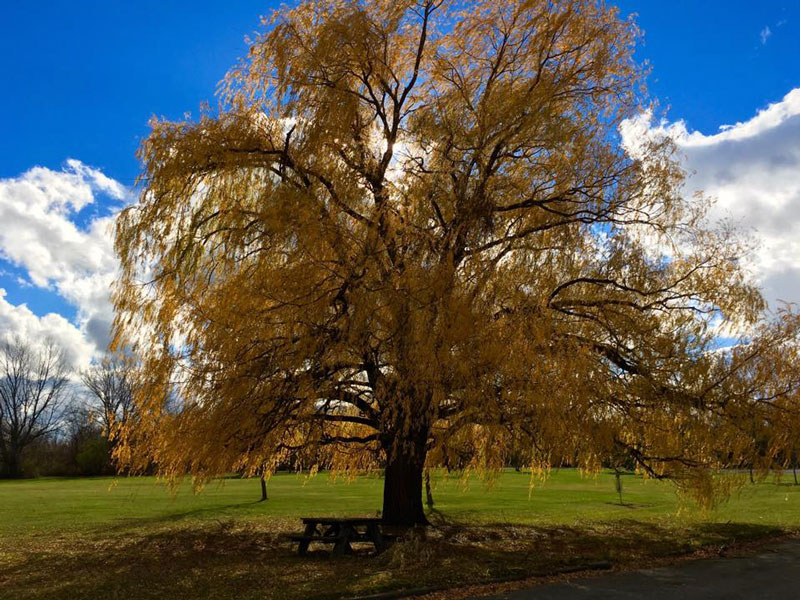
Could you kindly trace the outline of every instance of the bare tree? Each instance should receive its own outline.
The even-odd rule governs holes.
[[[58,415],[69,394],[69,378],[70,370],[63,351],[52,342],[48,340],[39,351],[18,337],[0,344],[0,474],[9,477],[18,477],[22,475],[21,460],[23,451],[34,442],[55,431],[58,425]]]
[[[132,410],[132,403],[135,365],[128,358],[106,357],[101,361],[96,363],[81,373],[81,378],[90,395],[90,408],[97,418],[102,427],[103,435],[108,439],[111,435],[114,424],[122,424],[127,420]]]

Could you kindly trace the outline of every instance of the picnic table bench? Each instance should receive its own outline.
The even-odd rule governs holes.
[[[311,543],[333,544],[333,554],[347,554],[352,553],[352,542],[365,542],[372,543],[378,553],[382,552],[386,547],[387,538],[382,533],[380,528],[381,518],[342,518],[320,517],[308,517],[302,519],[306,529],[302,535],[291,536],[292,540],[298,542],[298,554],[302,555],[306,553]]]

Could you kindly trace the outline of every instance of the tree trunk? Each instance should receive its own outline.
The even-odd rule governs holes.
[[[425,469],[425,485],[426,503],[430,511],[434,506],[434,500],[432,494],[430,478],[430,471]]]
[[[12,451],[3,456],[2,469],[0,469],[0,474],[4,477],[13,479],[20,478],[22,475],[20,458],[17,452]]]
[[[423,475],[426,451],[425,446],[425,440],[420,443],[413,443],[413,448],[407,448],[404,443],[398,448],[387,449],[387,461],[385,472],[382,520],[386,525],[404,526],[427,525],[428,521],[425,516],[422,501]]]
[[[795,465],[793,466],[794,484],[797,485],[798,485],[797,466]]]
[[[268,499],[267,490],[267,485],[266,480],[264,475],[262,474],[260,477],[261,493],[261,497],[260,501],[265,501]]]
[[[621,473],[615,469],[615,489],[618,494],[619,500],[620,505],[624,505],[623,498],[623,486],[621,478]]]

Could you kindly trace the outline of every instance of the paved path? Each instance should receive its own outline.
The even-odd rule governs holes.
[[[507,593],[491,597],[497,600],[604,600],[608,599],[621,600],[635,599],[656,600],[695,600],[722,599],[729,600],[800,599],[800,540],[792,540],[761,550],[753,556],[695,560],[672,566],[594,576]]]

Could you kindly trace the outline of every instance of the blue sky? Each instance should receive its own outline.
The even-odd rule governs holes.
[[[257,30],[259,15],[266,15],[279,3],[260,0],[238,0],[234,2],[94,1],[52,1],[46,3],[6,2],[0,10],[0,67],[5,89],[14,91],[0,95],[0,177],[15,176],[34,165],[59,167],[67,157],[75,157],[129,186],[137,176],[137,164],[133,155],[151,114],[179,119],[187,110],[195,113],[202,100],[212,100],[217,82],[246,50],[244,36]],[[758,110],[800,84],[800,5],[797,1],[708,0],[626,0],[617,2],[623,14],[638,13],[638,21],[647,36],[637,55],[652,64],[651,93],[669,107],[671,117],[685,119],[690,127],[710,134],[720,125],[746,120]],[[764,45],[759,36],[766,26],[772,32]]]
[[[133,2],[54,0],[46,3],[4,2],[0,11],[0,70],[4,91],[0,96],[0,215],[18,215],[29,191],[67,185],[84,200],[40,200],[50,221],[25,230],[25,235],[63,239],[64,253],[53,247],[28,252],[10,247],[21,240],[0,232],[0,328],[22,322],[73,337],[69,325],[93,344],[92,330],[100,331],[109,318],[107,302],[101,309],[104,280],[91,271],[111,268],[102,235],[91,230],[129,198],[123,189],[134,182],[138,169],[134,153],[152,115],[179,118],[188,111],[196,113],[201,101],[213,99],[216,84],[237,58],[246,52],[244,36],[257,31],[259,15],[268,14],[277,3],[248,0],[191,3],[144,0]],[[780,103],[771,121],[766,117],[742,133],[756,149],[765,134],[772,135],[778,148],[777,163],[800,147],[793,108],[800,100],[786,96],[800,85],[800,1],[617,0],[623,14],[636,13],[646,36],[636,55],[651,64],[650,92],[667,111],[668,122],[649,121],[642,126],[665,129],[683,141],[691,166],[704,165],[699,181],[716,190],[732,204],[754,196],[742,185],[731,190],[721,166],[709,158],[708,147],[733,151],[731,139],[717,136],[720,126],[748,122],[771,104]],[[782,263],[776,266],[774,288],[792,292],[797,273]],[[792,176],[765,170],[755,174],[776,182]],[[779,192],[794,199],[796,180],[787,180]],[[17,203],[13,212],[2,212],[3,195]],[[736,142],[735,157],[747,156],[747,145]],[[65,162],[75,158],[80,168]],[[52,312],[49,324],[41,321]]]
[[[767,0],[621,0],[616,3],[624,14],[638,13],[637,21],[645,34],[644,42],[638,49],[637,56],[651,64],[650,93],[668,107],[671,119],[684,119],[691,128],[712,134],[721,124],[730,124],[751,118],[756,110],[779,100],[791,89],[800,85],[800,2]],[[762,44],[762,31],[766,38]]]
[[[79,157],[82,162],[102,168],[106,174],[130,185],[138,172],[133,155],[142,136],[147,134],[146,122],[152,114],[178,119],[187,111],[196,111],[201,101],[212,99],[217,83],[237,58],[246,52],[244,36],[257,30],[259,15],[267,14],[276,3],[246,0],[227,2],[184,2],[148,0],[129,2],[109,0],[85,1],[52,0],[44,3],[4,2],[0,14],[0,68],[6,89],[14,92],[0,95],[0,177],[14,176],[35,164],[57,167],[68,157]]]

